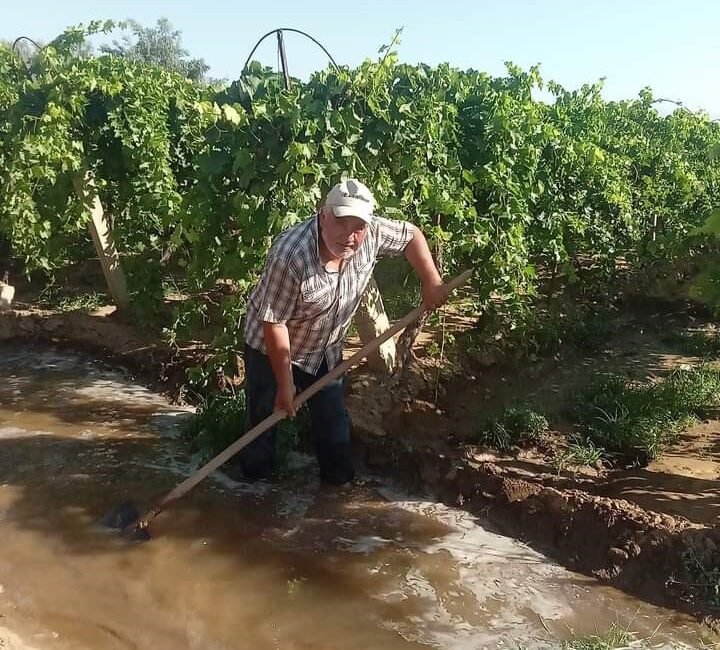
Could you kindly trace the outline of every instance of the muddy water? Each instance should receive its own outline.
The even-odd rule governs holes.
[[[175,649],[405,649],[554,648],[571,632],[591,632],[617,621],[647,636],[656,630],[651,647],[699,647],[700,629],[684,617],[646,605],[558,566],[522,544],[493,533],[469,515],[402,492],[385,482],[367,478],[352,489],[326,490],[317,484],[313,465],[300,457],[294,478],[276,485],[241,485],[217,473],[155,522],[152,542],[135,546],[91,526],[109,507],[130,498],[145,508],[188,473],[196,463],[176,436],[188,414],[115,372],[76,355],[45,349],[0,347],[0,647],[16,650],[65,648],[98,650],[132,648]]]

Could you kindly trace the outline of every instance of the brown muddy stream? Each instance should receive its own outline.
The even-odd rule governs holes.
[[[272,649],[404,649],[557,648],[571,632],[589,633],[618,621],[646,637],[656,632],[646,647],[700,647],[701,628],[685,617],[646,604],[562,568],[525,545],[489,531],[471,515],[433,502],[430,497],[406,494],[387,480],[367,477],[356,487],[337,491],[318,486],[312,461],[299,456],[294,477],[273,485],[237,485],[218,472],[154,522],[152,542],[134,545],[91,524],[108,509],[128,498],[145,508],[189,473],[196,463],[177,434],[189,413],[129,380],[125,375],[78,355],[46,348],[5,346],[0,350],[0,648],[7,649]]]

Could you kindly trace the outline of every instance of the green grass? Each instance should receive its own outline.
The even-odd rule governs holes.
[[[483,424],[475,436],[475,441],[500,451],[507,451],[514,445],[518,445],[526,443],[537,443],[549,428],[548,420],[544,416],[525,405],[520,404],[506,408],[498,417],[490,419]]]
[[[665,379],[655,382],[633,382],[622,376],[610,376],[582,391],[574,411],[582,430],[583,437],[612,455],[643,464],[656,457],[675,439],[678,432],[688,426],[706,409],[718,404],[720,393],[720,369],[710,365],[703,365],[687,370],[675,370]]]
[[[595,467],[604,460],[606,455],[604,449],[596,446],[592,441],[578,438],[569,443],[567,449],[560,453],[553,459],[552,464],[558,473],[570,467],[585,466]]]
[[[606,632],[583,636],[578,636],[568,640],[563,641],[561,646],[563,650],[614,650],[626,647],[635,640],[635,635],[626,628],[624,628],[614,622]]]
[[[246,408],[244,391],[239,391],[235,394],[217,394],[204,398],[198,406],[195,415],[187,424],[184,432],[187,438],[191,440],[194,451],[199,452],[201,462],[208,461],[240,437],[246,430]]]
[[[184,435],[190,440],[193,450],[199,454],[200,462],[206,462],[226,448],[247,431],[245,394],[243,390],[235,393],[214,394],[206,398],[198,405],[195,416],[191,419],[184,431]],[[289,474],[289,455],[297,449],[300,435],[310,427],[307,409],[302,409],[296,418],[282,420],[276,427],[276,473],[280,478]]]

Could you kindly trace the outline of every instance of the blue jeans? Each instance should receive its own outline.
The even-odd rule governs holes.
[[[350,436],[350,421],[344,402],[344,379],[336,379],[308,400],[315,449],[322,481],[333,484],[342,484],[353,480],[354,474]],[[269,358],[264,354],[246,345],[245,350],[246,404],[249,428],[255,426],[272,413],[276,394],[276,383]],[[266,479],[272,476],[275,463],[275,428],[260,436],[238,454],[238,461],[245,476],[250,479]],[[293,366],[294,383],[299,391],[304,390],[329,371],[325,361],[315,376]]]

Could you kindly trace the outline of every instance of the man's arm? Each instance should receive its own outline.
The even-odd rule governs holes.
[[[295,396],[295,389],[291,361],[289,336],[287,326],[283,323],[263,322],[263,332],[266,351],[269,358],[276,382],[277,388],[274,406],[276,410],[284,410],[290,417],[295,416],[295,409],[293,405],[293,400]]]
[[[299,291],[298,271],[286,257],[271,250],[261,279],[254,295],[258,305],[257,316],[262,325],[263,339],[266,353],[270,361],[277,388],[274,408],[285,411],[291,416],[296,414],[292,404],[295,393],[293,378],[289,337],[286,321],[291,318],[294,311]]]
[[[417,226],[413,226],[414,233],[412,239],[407,245],[404,252],[406,258],[415,271],[422,283],[423,304],[428,311],[432,311],[445,303],[448,297],[448,292],[437,269],[425,237]]]

